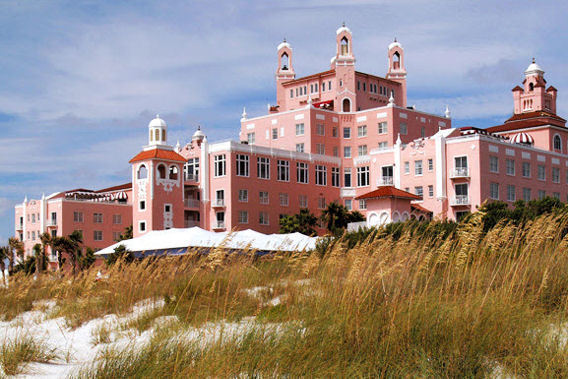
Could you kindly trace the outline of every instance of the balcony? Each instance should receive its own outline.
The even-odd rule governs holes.
[[[57,227],[57,220],[55,219],[49,219],[51,220],[47,220],[47,227]]]
[[[217,199],[213,201],[213,205],[212,206],[216,208],[225,207],[225,204],[224,199]]]
[[[469,178],[470,176],[468,167],[457,167],[452,170],[450,174],[450,178],[454,179],[459,178]]]
[[[224,221],[218,221],[214,224],[213,229],[225,229],[225,225]]]
[[[199,175],[194,173],[184,173],[184,183],[191,185],[195,185],[198,181],[199,183]]]
[[[383,176],[377,180],[377,185],[380,186],[392,186],[394,183],[394,178],[391,176]]]
[[[199,208],[200,206],[200,202],[198,199],[190,198],[186,198],[188,199],[184,199],[184,207],[187,208]]]
[[[470,204],[469,196],[467,195],[456,195],[452,200],[451,198],[450,205],[453,206],[469,206]]]
[[[16,230],[19,231],[23,231],[23,224],[21,223],[18,225],[16,225]]]
[[[185,228],[189,228],[197,226],[199,226],[199,221],[193,220],[185,220],[184,222],[184,226]]]

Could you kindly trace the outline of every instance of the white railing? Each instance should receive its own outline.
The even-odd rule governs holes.
[[[215,228],[218,229],[223,229],[225,228],[225,224],[224,221],[217,221],[215,225]]]
[[[185,226],[185,228],[189,228],[197,226],[199,226],[199,222],[194,220],[185,220],[184,224]]]
[[[456,195],[451,201],[451,205],[453,206],[468,205],[470,204],[469,196],[467,195]]]
[[[199,208],[200,205],[200,201],[198,199],[188,198],[186,199],[184,199],[184,206],[188,208]]]
[[[47,222],[47,226],[57,226],[57,220],[55,219],[49,219]]]
[[[199,177],[198,174],[192,173],[184,173],[184,181],[195,181],[195,182],[199,181]]]
[[[23,225],[21,222],[17,228],[17,230],[23,230]]]
[[[469,171],[468,167],[457,167],[456,169],[455,167],[451,173],[451,177],[454,178],[460,178],[469,177]]]
[[[377,180],[377,185],[380,186],[386,186],[393,185],[394,182],[394,178],[391,176],[383,176]]]
[[[214,199],[213,206],[218,207],[224,207],[225,205],[224,199],[216,199],[215,201]]]

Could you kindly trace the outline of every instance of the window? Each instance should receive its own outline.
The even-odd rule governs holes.
[[[35,231],[32,231],[31,235],[31,239],[33,240],[37,239],[35,237]]]
[[[366,156],[367,154],[367,145],[359,145],[358,148],[358,156]]]
[[[555,134],[553,141],[553,145],[555,150],[557,150],[561,151],[562,149],[562,145],[560,136],[556,135]]]
[[[426,134],[425,128],[423,125],[421,128],[421,138],[425,138]]]
[[[240,189],[238,193],[238,201],[241,202],[248,202],[248,190],[246,189]]]
[[[114,214],[113,217],[113,224],[122,224],[122,215],[120,214]]]
[[[344,168],[344,186],[346,187],[350,187],[352,186],[351,175],[351,168]]]
[[[407,135],[408,132],[407,127],[407,123],[403,122],[401,122],[400,125],[400,134],[403,135]]]
[[[225,205],[224,198],[224,190],[216,190],[216,201],[215,199],[216,205],[220,206],[224,206]]]
[[[428,171],[431,172],[432,172],[434,167],[433,164],[433,158],[432,160],[431,158],[427,160],[428,164]]]
[[[498,168],[499,161],[498,157],[494,156],[490,156],[490,168],[489,166],[490,172],[497,173],[499,172],[499,166]]]
[[[388,131],[387,122],[385,121],[383,122],[379,122],[378,125],[378,134],[386,134]]]
[[[160,179],[165,179],[166,177],[166,168],[163,164],[159,164],[157,168],[157,177]]]
[[[297,144],[296,145],[296,152],[304,152],[304,143],[299,143]]]
[[[552,182],[555,183],[560,183],[560,169],[557,167],[552,167]]]
[[[316,154],[319,154],[324,155],[325,153],[325,145],[323,144],[317,143],[316,146]]]
[[[415,195],[420,196],[418,197],[423,198],[423,187],[421,186],[415,186]]]
[[[290,89],[290,98],[293,98],[294,96],[294,90],[292,89]]]
[[[492,182],[491,184],[490,182],[490,198],[495,200],[499,200],[499,184],[497,183]]]
[[[332,137],[338,137],[338,129],[337,127],[333,127],[332,130]]]
[[[326,207],[326,202],[325,197],[320,196],[319,198],[318,196],[318,209],[325,209]]]
[[[95,230],[93,233],[93,237],[94,241],[102,241],[103,239],[103,233],[104,232]]]
[[[428,185],[428,194],[429,198],[433,198],[434,194],[434,186],[432,185]]]
[[[178,178],[178,167],[176,166],[170,166],[169,171],[169,179],[172,180],[177,180]]]
[[[299,204],[300,208],[307,208],[308,206],[308,200],[306,195],[299,195]]]
[[[340,187],[340,172],[338,167],[332,167],[331,170],[331,178],[332,186],[335,187]]]
[[[93,213],[93,222],[96,223],[103,223],[103,214],[101,213]]]
[[[316,134],[322,136],[326,135],[325,134],[325,129],[324,124],[316,124]]]
[[[270,179],[270,159],[266,157],[257,157],[257,174],[258,178],[265,179]]]
[[[297,182],[305,184],[309,183],[309,176],[308,163],[298,162],[296,163],[297,169]]]
[[[251,133],[247,133],[247,141],[249,145],[255,144],[255,133],[253,132]]]
[[[189,181],[198,181],[199,179],[199,158],[190,158],[184,165],[184,180]]]
[[[83,222],[83,213],[78,211],[74,211],[74,222]]]
[[[358,181],[357,185],[360,187],[369,185],[369,166],[365,166],[363,167],[358,167],[357,170],[357,181]]]
[[[137,179],[146,179],[148,176],[148,171],[145,165],[141,164],[143,165],[140,165],[137,173]]]
[[[553,192],[552,196],[554,197],[554,198],[559,200],[560,198],[560,193],[558,192]]]
[[[345,206],[347,210],[351,211],[352,209],[352,201],[354,200],[350,199],[345,199]]]
[[[367,135],[367,126],[365,125],[360,125],[362,126],[358,126],[358,137],[366,137]]]
[[[530,178],[531,176],[531,164],[528,162],[523,162],[522,165],[522,176],[526,178]]]
[[[121,232],[117,231],[113,231],[113,241],[118,241],[120,240]]]
[[[315,184],[324,186],[327,185],[327,167],[323,165],[316,165],[315,167],[315,171],[316,177]]]
[[[378,145],[378,149],[383,150],[388,148],[388,143],[385,141],[381,142],[379,142]]]
[[[146,209],[146,202],[145,200],[141,200],[139,203],[139,210],[142,211]]]
[[[529,188],[523,188],[523,200],[527,202],[531,200],[531,189]]]
[[[217,177],[225,176],[226,174],[226,158],[225,154],[220,154],[222,155],[216,155],[214,158],[214,176]]]
[[[266,191],[259,191],[259,200],[260,204],[269,204],[269,193]]]
[[[514,176],[515,174],[515,161],[511,159],[506,159],[506,174],[509,175]]]
[[[33,220],[30,222],[35,223],[36,215],[34,214],[30,215],[33,217],[31,219]]]
[[[272,131],[271,136],[272,134],[272,139],[274,140],[278,139],[278,128],[273,128]]]
[[[225,228],[224,218],[225,214],[225,212],[217,212],[216,214],[217,228]]]
[[[332,82],[330,81],[328,81],[328,89],[331,90],[332,90]]]
[[[259,212],[259,224],[262,225],[269,225],[269,214],[266,212]]]
[[[304,135],[304,124],[302,123],[300,123],[295,125],[296,131],[296,136],[299,136]]]
[[[514,202],[516,199],[516,187],[513,185],[508,185],[507,188],[507,200],[511,202]]]
[[[246,211],[239,211],[238,214],[238,223],[243,224],[248,224],[248,212]]]
[[[336,146],[334,147],[333,148],[333,155],[334,157],[338,157],[339,155],[338,151],[338,147]]]
[[[279,194],[280,206],[289,206],[289,197],[288,193],[281,193]]]
[[[360,200],[359,201],[359,209],[364,210],[368,209],[367,208],[366,200],[364,199]]]
[[[410,163],[407,161],[405,161],[404,164],[404,174],[409,174],[410,172]]]
[[[289,175],[290,167],[290,162],[285,160],[278,160],[277,163],[277,180],[280,181],[288,182],[290,179],[290,173]]]
[[[351,138],[351,129],[348,127],[344,127],[343,130],[343,138],[347,139]]]
[[[347,146],[345,146],[344,149],[344,158],[351,158],[351,147]]]
[[[321,88],[322,88],[322,92],[324,92],[326,87],[326,83],[324,82],[323,81]]]
[[[241,154],[237,154],[236,157],[236,175],[238,176],[249,177],[249,156],[247,155]]]
[[[144,221],[140,221],[139,224],[139,231],[141,232],[145,232],[146,230],[146,222]]]
[[[538,174],[537,178],[539,179],[537,180],[542,180],[542,181],[546,180],[546,176],[545,167],[544,165],[538,165],[537,169]]]
[[[420,176],[423,175],[423,169],[422,160],[417,160],[413,163],[415,163],[415,174],[416,176]]]
[[[541,200],[545,198],[546,196],[546,191],[544,190],[539,190],[538,193],[538,199]]]

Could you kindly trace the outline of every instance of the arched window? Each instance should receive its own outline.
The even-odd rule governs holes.
[[[531,82],[529,85],[529,90],[532,91],[534,90],[534,84]]]
[[[146,179],[148,176],[148,171],[145,165],[140,165],[140,166],[137,173],[137,179]]]
[[[347,38],[345,37],[343,37],[340,42],[340,55],[342,55],[344,56],[349,54],[349,42]]]
[[[562,150],[562,146],[561,139],[559,135],[555,135],[553,139],[553,142],[554,150],[558,150],[560,151]]]
[[[284,70],[288,70],[289,62],[289,58],[287,53],[285,51],[281,56],[281,69]]]
[[[343,112],[350,112],[351,110],[351,103],[350,99],[346,98],[343,100],[342,107]]]
[[[399,52],[395,52],[393,55],[393,69],[399,69],[400,67],[400,56]]]
[[[166,169],[165,165],[161,164],[157,167],[158,178],[161,179],[165,179],[166,177]]]
[[[165,142],[166,140],[166,130],[164,129],[162,129],[162,141]]]
[[[171,165],[169,169],[169,179],[173,180],[177,180],[178,178],[178,168],[179,167]]]
[[[160,137],[160,133],[159,129],[154,129],[154,141],[157,142],[159,141]]]
[[[149,141],[152,142],[153,140],[153,136],[151,128],[149,131]]]

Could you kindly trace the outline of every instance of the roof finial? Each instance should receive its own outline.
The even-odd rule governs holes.
[[[345,21],[342,22],[342,27],[345,27]]]
[[[397,42],[397,38],[395,36],[394,38],[394,42],[396,43]]]
[[[533,56],[532,61],[532,63],[535,64],[536,62],[535,58]]]
[[[243,107],[242,117],[241,120],[243,121],[247,119],[246,107]]]
[[[286,41],[286,37],[284,37],[283,40],[284,43],[288,42]]]
[[[197,129],[197,130],[201,130],[200,127],[199,123]]]
[[[156,118],[160,118],[159,114],[156,114]]]
[[[449,109],[449,105],[447,104],[446,103],[445,117],[449,119],[451,115],[451,113]]]

